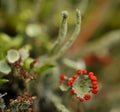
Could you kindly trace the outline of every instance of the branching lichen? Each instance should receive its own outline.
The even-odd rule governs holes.
[[[68,12],[67,11],[63,11],[62,14],[62,20],[61,25],[59,31],[58,37],[50,53],[50,55],[54,55],[60,48],[64,41],[67,33],[67,24]]]
[[[64,54],[69,48],[73,43],[77,37],[80,31],[81,21],[81,15],[80,10],[77,9],[76,12],[76,18],[75,29],[73,33],[69,39],[63,46],[62,48],[61,46],[61,49],[57,51],[57,53],[53,56],[55,60],[56,60],[63,56]]]

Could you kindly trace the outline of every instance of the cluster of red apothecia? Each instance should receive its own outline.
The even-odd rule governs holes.
[[[23,96],[19,96],[15,99],[10,99],[10,103],[9,103],[8,107],[0,108],[0,112],[6,112],[14,110],[15,112],[16,108],[18,112],[18,110],[22,112],[24,111],[25,112],[37,112],[37,111],[30,107],[33,103],[33,100],[37,97],[32,96],[29,94]]]
[[[31,95],[28,94],[24,96],[16,96],[18,97],[14,100],[15,99],[10,99],[10,104],[9,105],[10,107],[8,108],[13,108],[11,106],[17,105],[19,108],[20,109],[27,107],[30,107],[31,104],[32,106],[33,100],[36,98],[31,96]],[[36,112],[34,109],[30,108],[26,109],[25,108],[25,112]],[[22,108],[22,106],[23,106],[23,107]]]
[[[87,73],[87,70],[79,70],[81,69],[77,70],[77,73],[67,80],[67,84],[70,88],[71,93],[76,96],[77,100],[78,98],[80,102],[84,102],[82,101],[91,99],[91,97],[90,93],[97,94],[98,92],[98,86],[97,77],[93,74],[95,73],[91,72]],[[85,93],[84,97],[82,97],[78,96],[76,91],[75,90],[73,86],[74,86],[74,84],[79,77],[81,75],[88,75],[88,77],[91,83],[90,91],[86,94]],[[59,80],[60,84],[61,85],[63,81],[67,79],[65,74],[61,74],[60,77],[60,82]]]
[[[17,61],[14,63],[15,67],[17,70],[17,76],[24,80],[28,80],[26,81],[30,80],[28,81],[32,80],[35,80],[37,77],[37,73],[33,72],[34,71],[29,71],[29,73],[26,69],[25,71],[20,64],[20,60],[18,61]],[[31,70],[34,66],[34,64],[38,61],[36,59],[34,60],[30,63],[30,68]],[[33,75],[30,75],[31,74]]]

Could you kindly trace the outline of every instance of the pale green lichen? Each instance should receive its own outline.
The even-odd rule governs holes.
[[[9,74],[11,72],[11,68],[10,67],[6,61],[7,60],[0,60],[0,72],[5,74]]]
[[[20,55],[18,51],[13,49],[12,49],[7,52],[7,56],[6,57],[9,63],[13,63],[19,60],[20,59]]]
[[[61,25],[59,31],[58,37],[57,40],[56,40],[54,45],[50,53],[50,55],[54,55],[61,47],[61,46],[63,43],[65,39],[67,32],[67,24],[68,12],[67,11],[63,11],[62,14],[62,20]]]
[[[68,40],[60,49],[61,50],[58,50],[54,57],[55,61],[56,60],[63,56],[64,54],[70,47],[73,43],[77,37],[80,31],[81,23],[81,15],[80,10],[77,9],[76,12],[76,18],[75,29],[71,36]]]

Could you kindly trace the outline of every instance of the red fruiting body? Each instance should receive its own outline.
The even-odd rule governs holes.
[[[85,100],[83,98],[79,98],[79,101],[82,102]]]
[[[97,81],[97,77],[95,76],[90,76],[90,79],[93,81]]]
[[[89,100],[91,98],[90,94],[85,94],[84,98],[86,99],[84,100]]]
[[[79,69],[78,71],[77,69],[77,74],[80,75],[82,71]]]
[[[97,85],[93,85],[92,87],[93,89],[97,89]]]
[[[61,74],[60,77],[61,80],[64,80],[65,76],[65,74]]]
[[[93,89],[92,92],[93,94],[97,94],[98,92],[98,90],[97,89]]]
[[[92,85],[97,85],[97,81],[92,81]]]
[[[83,75],[84,74],[87,74],[87,70],[82,70]]]
[[[72,89],[70,90],[72,94],[76,94],[74,89]]]
[[[71,77],[75,80],[78,76],[76,74]]]
[[[93,76],[95,74],[93,72],[89,72],[89,76]]]
[[[67,82],[65,83],[70,87],[68,88],[72,88],[70,90],[73,95],[75,95],[76,99],[77,99],[81,102],[85,101],[83,100],[87,100],[91,99],[91,95],[89,94],[90,92],[94,94],[97,94],[98,92],[98,87],[97,83],[98,85],[97,78],[94,74],[95,73],[91,72],[87,73],[87,70],[79,70],[81,69],[77,70],[77,74],[75,74],[70,78],[66,78],[68,77],[64,75],[66,74],[62,74],[61,73],[59,82],[61,85],[63,81],[65,78]],[[82,80],[87,81],[88,80],[91,82],[87,84],[91,84],[87,86],[89,86],[91,90],[89,91],[88,92],[88,93],[83,96],[85,97],[78,97],[79,95],[79,91],[78,93],[75,86],[79,86],[77,84],[80,78],[81,83],[82,83],[81,78],[84,78]],[[84,88],[84,84],[83,82],[83,86],[80,86]],[[84,76],[86,75],[87,75],[89,76]],[[81,76],[82,74],[83,76]],[[74,83],[75,81],[75,85]],[[86,85],[85,86],[86,88]]]
[[[68,86],[72,86],[74,81],[73,79],[69,79],[67,82]]]

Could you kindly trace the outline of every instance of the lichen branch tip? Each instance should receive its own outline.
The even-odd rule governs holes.
[[[67,18],[68,16],[68,12],[66,11],[62,11],[61,14],[62,12],[63,18]]]

